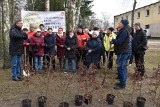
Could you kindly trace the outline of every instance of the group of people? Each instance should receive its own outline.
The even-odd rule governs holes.
[[[134,55],[137,69],[141,76],[143,76],[145,71],[144,66],[144,55],[147,48],[147,41],[146,36],[144,32],[141,27],[140,23],[136,23],[135,26],[136,33],[134,33],[134,29],[129,26],[128,20],[124,19],[118,24],[117,29],[118,33],[114,33],[114,27],[109,27],[105,33],[103,28],[94,27],[93,31],[89,31],[88,29],[84,29],[83,26],[79,26],[76,32],[72,27],[68,32],[64,33],[63,28],[58,28],[58,31],[53,33],[52,27],[45,31],[45,26],[42,24],[40,24],[38,29],[34,30],[34,25],[31,25],[29,30],[26,28],[21,29],[23,25],[21,20],[16,21],[14,25],[10,28],[10,40],[9,51],[11,56],[12,74],[12,80],[17,81],[21,80],[21,76],[20,74],[22,54],[26,54],[29,60],[30,65],[35,69],[35,73],[43,73],[43,68],[44,60],[47,60],[47,66],[51,60],[52,64],[52,68],[55,69],[55,56],[57,56],[61,70],[65,69],[65,73],[69,72],[70,65],[72,65],[72,70],[74,74],[80,66],[81,61],[84,67],[89,68],[92,63],[98,68],[96,69],[101,69],[101,56],[103,59],[103,66],[107,62],[107,68],[112,71],[113,65],[113,55],[115,54],[117,57],[116,63],[117,63],[118,78],[120,79],[120,83],[116,84],[114,88],[117,89],[121,89],[125,88],[127,75],[126,68],[128,64],[126,60],[130,60],[131,65]],[[105,61],[105,60],[107,56],[108,60],[109,61]],[[24,51],[22,50],[27,49]]]

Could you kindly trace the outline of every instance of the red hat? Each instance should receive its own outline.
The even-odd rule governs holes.
[[[58,31],[61,30],[63,31],[63,28],[58,28]]]

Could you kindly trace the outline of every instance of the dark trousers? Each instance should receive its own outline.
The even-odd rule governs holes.
[[[47,65],[49,68],[50,64],[50,60],[51,60],[51,64],[53,65],[51,65],[55,71],[55,60],[54,56],[48,57],[50,56],[46,56],[47,61]]]
[[[103,49],[102,48],[100,55],[100,62],[101,60],[101,55],[103,59],[103,64],[105,64],[106,58],[105,54],[105,50]]]
[[[134,54],[136,67],[138,72],[140,76],[144,76],[145,71],[144,62],[144,54],[142,53],[138,54]]]
[[[34,59],[32,51],[29,51],[28,56],[29,54],[29,61],[30,67],[34,69]]]
[[[106,50],[106,55],[108,59],[109,57],[107,67],[110,69],[112,69],[113,65],[113,58],[114,52],[112,51],[110,51],[110,55],[109,54],[108,50],[107,52]]]
[[[65,66],[64,67],[65,63],[65,58],[63,57],[59,57],[58,60],[59,58],[60,70],[63,70]]]
[[[76,62],[77,67],[80,61],[82,61],[84,65],[85,63],[85,57],[86,53],[85,50],[81,49],[77,49],[76,54],[77,59]]]

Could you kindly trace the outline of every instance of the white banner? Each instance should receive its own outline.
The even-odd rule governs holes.
[[[48,28],[52,28],[53,30],[53,32],[57,32],[59,27],[63,28],[64,33],[66,29],[65,15],[65,11],[49,11],[51,12],[43,11],[26,11],[22,10],[21,12],[21,16],[23,23],[23,28],[28,28],[29,30],[30,25],[32,25],[36,28],[34,29],[38,29],[40,24],[44,24],[46,31]]]

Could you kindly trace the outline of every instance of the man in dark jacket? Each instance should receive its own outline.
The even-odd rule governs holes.
[[[28,37],[25,32],[24,34],[23,31],[21,29],[23,25],[21,20],[17,20],[19,21],[16,21],[14,25],[11,28],[9,34],[10,38],[9,49],[9,54],[11,55],[11,59],[12,73],[12,80],[17,81],[21,80],[22,79],[20,73],[21,60],[23,49],[23,40],[26,40]]]
[[[102,47],[100,57],[100,62],[101,60],[101,55],[103,58],[103,65],[105,65],[105,60],[106,58],[105,54],[105,50],[103,42],[104,41],[104,37],[106,33],[104,32],[104,28],[100,28],[99,36],[98,37],[100,38],[102,45]]]
[[[45,46],[44,50],[45,58],[46,58],[48,62],[47,64],[48,66],[51,59],[52,61],[52,66],[55,71],[55,57],[56,53],[55,48],[56,40],[54,35],[53,32],[52,28],[48,28],[48,33],[44,38],[44,42],[46,46]]]
[[[136,67],[139,75],[142,76],[144,76],[145,71],[144,62],[144,56],[145,52],[147,49],[147,39],[146,34],[143,30],[140,25],[140,23],[136,23],[135,25],[136,33],[133,39],[133,51],[135,58]]]
[[[127,74],[126,69],[127,65],[127,61],[129,54],[129,31],[127,29],[128,24],[129,24],[128,20],[124,19],[125,20],[121,20],[121,22],[119,24],[120,31],[119,32],[115,40],[114,38],[111,42],[111,43],[115,44],[115,52],[117,56],[117,62],[118,66],[117,67],[118,73],[120,77],[120,83],[116,84],[114,88],[115,89],[124,89],[126,85]]]

